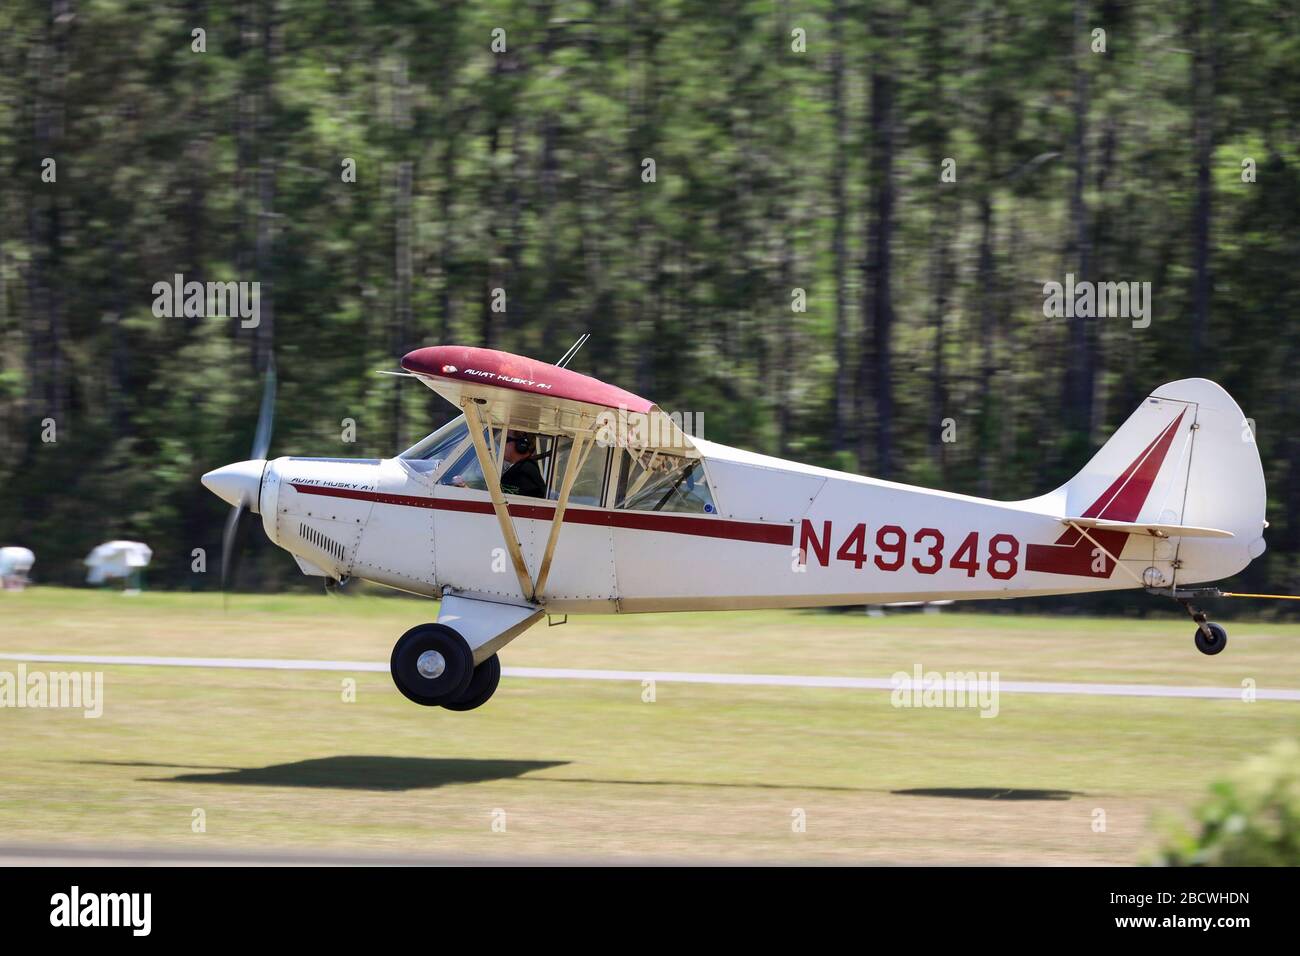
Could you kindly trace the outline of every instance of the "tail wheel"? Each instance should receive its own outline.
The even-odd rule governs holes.
[[[1195,634],[1195,643],[1198,650],[1207,655],[1215,655],[1219,653],[1226,647],[1227,635],[1225,628],[1215,622],[1206,622],[1206,628],[1212,633],[1209,638],[1199,626]]]
[[[497,653],[493,655],[474,668],[472,677],[466,689],[461,695],[442,705],[445,709],[455,711],[468,711],[483,705],[493,695],[500,681],[501,667]]]
[[[456,631],[444,625],[432,623],[417,626],[407,631],[395,644],[390,661],[390,670],[395,684],[400,692],[411,701],[424,706],[439,706],[464,694],[474,675],[473,654],[463,637]]]

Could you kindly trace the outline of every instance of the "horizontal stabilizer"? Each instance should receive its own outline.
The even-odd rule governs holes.
[[[1060,520],[1066,526],[1149,535],[1160,538],[1187,537],[1216,538],[1230,538],[1235,537],[1231,531],[1203,527],[1137,522],[1126,522],[1097,518],[1067,517]]]

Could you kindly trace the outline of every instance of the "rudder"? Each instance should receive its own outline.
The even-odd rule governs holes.
[[[1222,387],[1206,379],[1190,378],[1162,385],[1149,396],[1072,480],[1051,495],[1066,516],[1213,528],[1233,532],[1230,539],[1175,538],[1156,547],[1151,563],[1182,585],[1221,579],[1241,570],[1264,550],[1263,532],[1266,495],[1262,468],[1251,425],[1238,405]],[[1123,539],[1116,539],[1115,546],[1124,547]],[[1131,547],[1124,563],[1133,559]]]

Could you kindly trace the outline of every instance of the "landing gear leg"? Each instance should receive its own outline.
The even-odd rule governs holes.
[[[1221,625],[1209,621],[1206,613],[1194,602],[1202,598],[1224,596],[1224,592],[1216,588],[1186,589],[1160,589],[1151,587],[1147,589],[1148,593],[1164,595],[1177,601],[1188,613],[1196,623],[1195,644],[1198,650],[1207,655],[1217,655],[1227,646],[1227,631]]]
[[[1195,644],[1199,651],[1207,655],[1217,655],[1227,646],[1227,630],[1217,623],[1209,621],[1205,612],[1193,603],[1190,596],[1176,596],[1175,600],[1182,605],[1196,623]]]

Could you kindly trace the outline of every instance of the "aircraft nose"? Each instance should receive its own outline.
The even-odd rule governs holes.
[[[253,513],[259,513],[259,491],[266,460],[258,459],[230,464],[204,474],[201,480],[204,486],[210,491],[233,506],[243,501]]]

